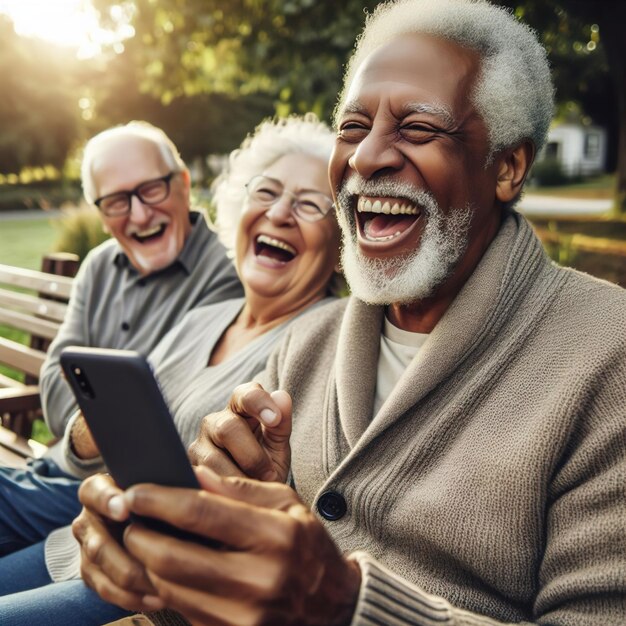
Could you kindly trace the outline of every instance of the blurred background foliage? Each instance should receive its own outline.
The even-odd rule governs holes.
[[[126,33],[125,37],[102,47],[99,53],[79,59],[73,50],[15,34],[10,18],[0,15],[0,76],[5,92],[0,104],[0,183],[34,182],[52,178],[76,178],[77,148],[98,130],[133,119],[145,119],[163,128],[174,139],[188,163],[196,159],[203,170],[207,154],[229,152],[265,115],[312,111],[329,121],[339,87],[342,71],[367,12],[375,8],[377,1],[332,0],[92,0],[102,28]],[[548,51],[556,83],[559,116],[592,121],[609,129],[609,169],[617,169],[618,194],[626,194],[626,40],[620,31],[626,20],[626,3],[609,0],[500,0],[539,32]]]

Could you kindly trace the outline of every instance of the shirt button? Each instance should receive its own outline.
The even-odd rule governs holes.
[[[128,331],[130,329],[130,325],[126,322],[123,322],[121,325],[121,329],[124,331]]]
[[[321,516],[330,521],[334,521],[338,520],[344,516],[347,510],[347,505],[343,496],[335,491],[328,491],[321,495],[317,502],[317,509]]]

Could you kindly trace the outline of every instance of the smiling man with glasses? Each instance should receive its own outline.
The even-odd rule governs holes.
[[[38,460],[30,470],[20,471],[0,467],[0,556],[42,540],[54,529],[70,523],[80,509],[76,496],[80,478],[89,474],[98,454],[69,387],[61,374],[59,356],[64,347],[71,345],[135,350],[147,355],[165,334],[191,309],[239,296],[242,292],[236,272],[223,247],[200,213],[190,210],[190,175],[175,146],[160,129],[140,121],[103,131],[89,141],[85,148],[81,174],[85,199],[99,209],[104,228],[113,238],[89,253],[76,277],[65,321],[50,349],[41,373],[40,384],[45,418],[52,432],[63,439],[48,458]],[[83,475],[74,477],[78,468]]]
[[[170,189],[170,182],[175,173],[174,171],[166,175],[153,180],[145,181],[136,186],[133,190],[116,192],[97,199],[93,202],[103,214],[110,217],[116,217],[128,214],[131,210],[132,199],[134,195],[144,204],[153,205],[163,201],[168,197]]]
[[[99,209],[105,230],[115,238],[132,265],[143,276],[170,266],[182,251],[187,238],[192,229],[189,210],[190,175],[175,148],[165,152],[166,143],[157,144],[133,134],[127,134],[116,128],[95,137],[86,147],[82,171],[83,186],[86,199]]]

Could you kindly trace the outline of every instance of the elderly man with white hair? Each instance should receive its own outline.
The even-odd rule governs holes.
[[[175,609],[193,624],[494,626],[498,624],[605,626],[624,621],[626,589],[625,509],[626,295],[623,289],[551,263],[526,220],[513,210],[535,155],[544,142],[552,111],[552,88],[545,54],[532,31],[504,10],[481,0],[401,0],[380,6],[369,19],[351,60],[336,114],[337,139],[329,170],[344,241],[343,266],[354,296],[321,311],[316,320],[292,327],[258,383],[237,388],[224,412],[208,416],[194,458],[235,477],[222,478],[206,467],[196,472],[204,490],[177,490],[142,484],[122,493],[107,476],[92,477],[80,489],[85,508],[76,524],[83,542],[83,578],[106,598],[136,610]],[[220,542],[220,548],[180,541],[131,523],[124,533],[125,553],[102,530],[104,522],[127,520],[129,513],[152,516]],[[273,468],[287,485],[257,481]]]
[[[82,264],[75,280],[65,320],[50,348],[41,372],[40,383],[44,415],[51,432],[68,440],[72,464],[67,463],[62,445],[55,446],[53,455],[36,461],[28,470],[0,468],[0,556],[44,539],[51,530],[70,523],[80,509],[76,497],[79,480],[99,467],[91,437],[69,386],[63,377],[59,361],[62,350],[68,346],[131,349],[147,355],[167,332],[191,309],[235,297],[242,293],[236,271],[217,235],[209,229],[203,215],[190,209],[190,174],[176,147],[161,129],[144,122],[133,122],[100,132],[85,145],[81,174],[85,200],[99,209],[104,229],[113,237],[90,252]]]

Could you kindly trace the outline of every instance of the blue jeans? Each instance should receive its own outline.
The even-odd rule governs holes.
[[[0,623],[4,626],[32,626],[36,625],[55,626],[98,626],[133,614],[121,608],[106,602],[80,580],[52,583],[45,564],[44,547],[43,541],[0,559]]]
[[[50,459],[40,459],[35,461],[26,469],[0,467],[0,557],[45,539],[51,531],[70,524],[82,509],[77,496],[80,480],[66,474]]]

